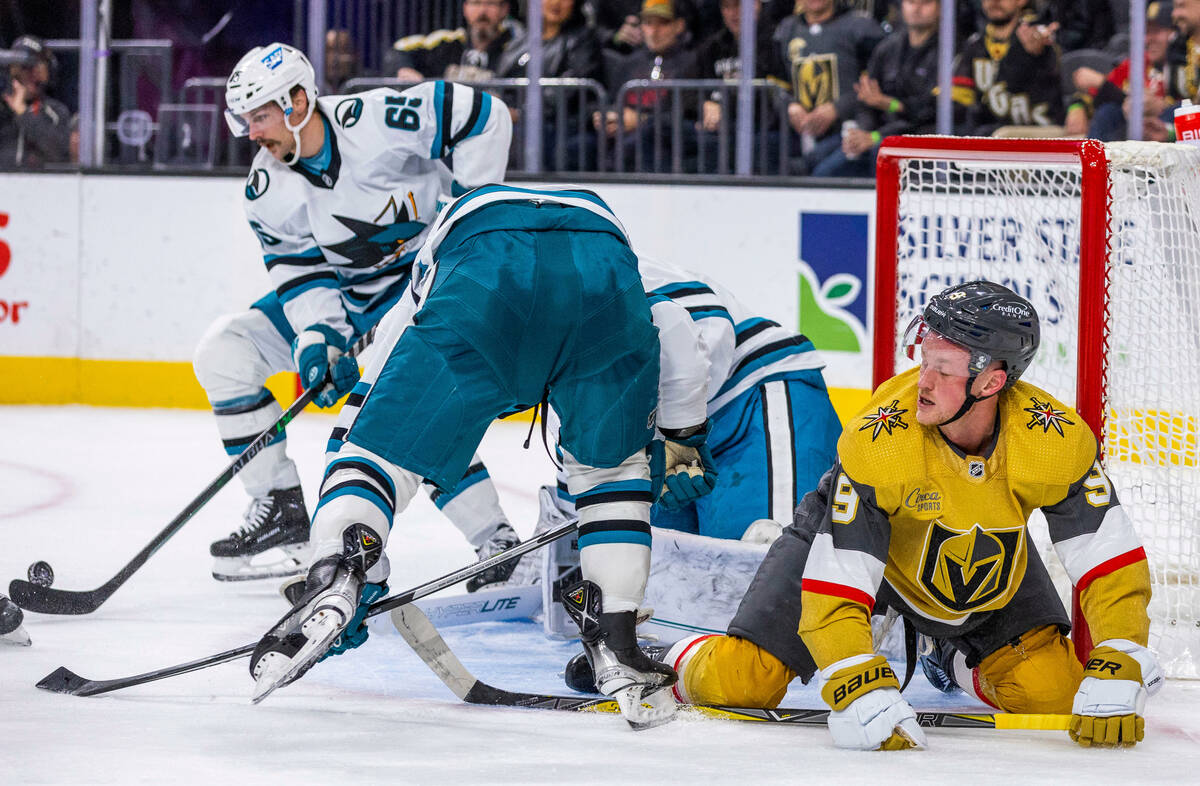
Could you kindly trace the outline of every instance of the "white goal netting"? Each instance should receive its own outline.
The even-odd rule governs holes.
[[[1037,357],[1024,377],[1069,403],[1076,403],[1081,244],[1104,243],[1106,291],[1084,292],[1082,298],[1105,304],[1103,377],[1083,383],[1103,389],[1105,466],[1145,545],[1152,575],[1151,643],[1171,677],[1200,677],[1200,340],[1200,148],[1149,143],[1106,144],[1110,201],[1105,223],[1081,238],[1082,166],[1078,160],[1049,163],[1021,154],[989,160],[919,156],[900,159],[896,257],[897,335],[931,295],[952,284],[983,277],[1007,285],[1031,300],[1042,318],[1042,343]],[[897,370],[911,363],[897,354]]]

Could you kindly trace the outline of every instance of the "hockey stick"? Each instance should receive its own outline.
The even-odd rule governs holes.
[[[80,615],[95,611],[174,535],[219,491],[285,428],[316,396],[325,385],[314,385],[303,392],[275,422],[257,436],[243,451],[119,572],[99,588],[89,591],[62,590],[19,579],[12,580],[9,586],[9,597],[25,610],[49,614]],[[353,357],[359,355],[372,341],[376,330],[372,326],[347,352]]]
[[[92,680],[80,676],[65,667],[60,667],[37,683],[35,687],[54,692],[83,696],[97,695],[210,667],[250,655],[258,643],[254,642],[246,645],[194,661],[133,676],[107,680]],[[535,550],[553,541],[571,534],[576,530],[576,522],[572,521],[556,529],[549,530],[480,562],[475,563],[396,595],[389,596],[372,604],[365,615],[369,618],[407,604],[483,572],[497,565]]]
[[[458,698],[470,704],[591,712],[620,713],[617,701],[604,697],[564,696],[507,691],[481,682],[457,658],[425,614],[413,604],[395,608],[390,617],[397,630],[418,655]],[[927,711],[916,713],[918,722],[922,727],[1068,730],[1071,715],[988,713],[964,713]],[[825,726],[830,712],[826,709],[764,709],[725,707],[706,705],[682,705],[680,710],[704,716],[723,719],[809,726]]]

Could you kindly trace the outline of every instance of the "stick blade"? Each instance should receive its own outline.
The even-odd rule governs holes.
[[[82,592],[43,587],[21,579],[13,579],[9,585],[9,597],[24,610],[47,614],[64,615],[81,615],[93,612],[105,598],[101,596],[98,591],[88,591]]]
[[[87,690],[93,681],[81,677],[65,667],[60,667],[35,684],[37,688],[53,692],[74,695],[88,695]]]

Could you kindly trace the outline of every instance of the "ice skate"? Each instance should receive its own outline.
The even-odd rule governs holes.
[[[212,576],[219,581],[238,581],[297,575],[304,572],[308,550],[309,520],[300,486],[288,489],[274,490],[252,501],[245,514],[245,526],[225,539],[214,542],[209,548],[214,560]]]
[[[251,701],[258,703],[274,690],[298,679],[325,654],[349,623],[357,607],[361,588],[364,582],[363,576],[339,554],[318,561],[309,570],[304,593],[291,611],[284,616],[259,643],[251,657],[250,672],[256,683]]]
[[[564,681],[569,689],[582,693],[599,693],[591,663],[585,651],[577,654],[569,660],[564,669]],[[669,647],[660,645],[650,644],[640,646],[641,651],[646,657],[661,663]]]
[[[600,588],[592,582],[585,580],[564,591],[562,602],[568,613],[580,628],[585,654],[591,666],[598,692],[616,700],[623,716],[634,729],[641,730],[664,724],[672,720],[678,707],[670,689],[677,679],[676,671],[665,664],[651,659],[637,646],[635,632],[636,616],[633,611],[603,613]]]
[[[23,619],[23,612],[13,601],[0,593],[0,641],[20,646],[27,646],[31,645],[31,640],[22,625]]]
[[[952,666],[955,649],[948,642],[922,635],[918,635],[917,649],[918,661],[926,678],[930,684],[942,693],[951,695],[962,691],[952,676]]]

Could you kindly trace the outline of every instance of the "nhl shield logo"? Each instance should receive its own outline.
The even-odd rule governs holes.
[[[1023,526],[997,530],[985,530],[977,522],[967,533],[951,529],[940,520],[934,520],[930,525],[920,576],[921,585],[937,603],[954,612],[969,612],[983,607],[1008,592],[1013,576],[1013,568],[1023,546]]]
[[[359,98],[349,98],[340,102],[335,109],[334,113],[336,122],[341,128],[346,129],[350,128],[357,124],[362,115],[363,107],[363,101]]]
[[[981,479],[984,475],[985,465],[983,461],[971,460],[968,464],[968,472],[970,477],[974,479]]]
[[[257,199],[263,195],[269,186],[270,180],[268,172],[262,168],[255,168],[250,174],[245,185],[245,195],[246,199],[252,201]]]

